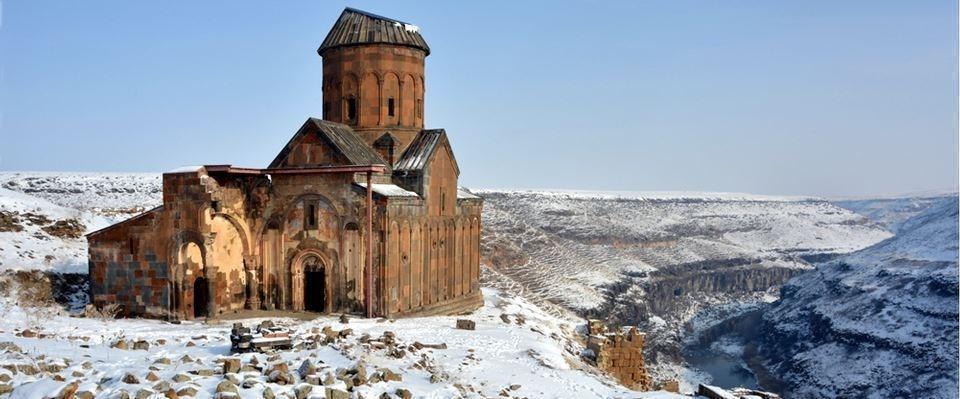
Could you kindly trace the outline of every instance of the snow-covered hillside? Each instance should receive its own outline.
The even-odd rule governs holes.
[[[325,397],[327,387],[352,397],[398,397],[405,390],[414,397],[447,398],[520,397],[581,398],[683,398],[666,392],[637,393],[626,389],[581,363],[578,354],[584,349],[572,323],[549,316],[521,298],[501,296],[496,290],[484,289],[485,305],[481,310],[463,317],[476,321],[476,331],[455,329],[456,317],[436,317],[396,320],[354,319],[343,325],[336,317],[322,317],[305,322],[287,318],[273,320],[292,331],[296,348],[273,355],[257,354],[230,355],[230,322],[172,324],[160,321],[70,318],[5,304],[0,329],[0,391],[12,390],[11,398],[52,397],[67,387],[105,397],[164,395],[169,390],[198,398],[211,397],[220,389],[235,391],[241,398],[263,398],[267,389],[278,397]],[[332,327],[336,341],[311,350],[309,342],[328,335],[323,329]],[[223,372],[222,360],[229,357],[240,358],[239,371]],[[351,394],[341,376],[355,383],[360,369],[364,375]],[[135,341],[145,341],[149,350],[132,349]],[[270,373],[281,363],[290,373]],[[262,319],[241,320],[249,327]],[[122,339],[130,349],[114,347]],[[392,346],[383,337],[392,334]]]
[[[109,224],[107,219],[99,215],[57,205],[43,199],[18,192],[0,188],[0,271],[29,269],[34,270],[50,270],[67,273],[86,272],[87,264],[87,246],[83,233]]]
[[[0,177],[0,270],[37,270],[64,273],[87,273],[87,244],[83,234],[108,226],[159,204],[161,199],[160,178],[158,174],[86,173],[27,172],[1,172]]]
[[[930,194],[884,198],[841,199],[831,201],[836,205],[864,216],[892,232],[896,233],[904,222],[927,209],[930,205],[941,200],[945,197],[956,196],[955,192],[951,194]]]
[[[899,224],[897,236],[860,251],[819,266],[816,271],[796,278],[783,287],[781,300],[764,313],[762,355],[767,357],[770,371],[783,382],[788,396],[800,398],[843,397],[885,398],[896,397],[957,398],[958,347],[958,205],[956,196],[938,199],[921,212]]]
[[[890,237],[891,233],[864,217],[823,200],[811,198],[758,196],[746,194],[679,193],[507,191],[482,190],[478,193],[485,198],[483,239],[484,263],[496,274],[500,286],[522,293],[544,307],[559,312],[568,311],[621,324],[636,324],[649,334],[647,356],[655,376],[677,378],[690,383],[704,381],[706,377],[685,368],[680,349],[684,339],[727,318],[757,308],[776,298],[780,284],[813,268],[811,261],[858,250]]]
[[[83,211],[88,211],[118,220],[124,219],[131,214],[135,214],[159,205],[162,199],[161,175],[156,173],[93,173],[71,172],[0,172],[0,187],[43,199],[58,205]]]
[[[579,310],[593,309],[605,302],[603,286],[620,279],[626,274],[643,274],[668,267],[706,261],[733,259],[758,260],[756,267],[777,266],[802,268],[807,266],[797,256],[854,251],[889,237],[890,233],[872,224],[866,218],[821,200],[717,193],[654,193],[503,191],[480,190],[479,194],[486,199],[484,214],[484,235],[489,264],[501,272],[522,282],[525,287],[541,298]]]

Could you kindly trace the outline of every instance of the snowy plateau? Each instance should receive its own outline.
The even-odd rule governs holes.
[[[454,330],[455,317],[436,317],[387,321],[353,319],[344,326],[334,317],[273,319],[303,338],[326,326],[353,331],[335,344],[285,352],[272,361],[263,355],[243,354],[242,364],[284,361],[294,370],[305,361],[318,367],[321,377],[364,364],[370,372],[380,367],[400,374],[402,380],[363,385],[353,395],[372,397],[406,388],[415,397],[644,397],[656,398],[689,397],[662,392],[632,392],[581,360],[585,318],[599,318],[613,325],[636,325],[647,334],[646,363],[655,380],[678,379],[682,392],[694,392],[699,383],[761,387],[793,397],[957,397],[957,197],[955,193],[880,199],[830,199],[719,193],[475,190],[484,199],[482,264],[485,306],[468,317],[478,322],[476,331]],[[211,397],[224,377],[217,362],[228,356],[230,321],[173,324],[147,320],[112,320],[72,317],[86,299],[82,290],[86,264],[86,243],[82,235],[159,205],[162,196],[158,174],[1,172],[0,177],[0,270],[4,273],[0,333],[0,365],[26,365],[41,370],[32,374],[0,369],[0,379],[13,388],[12,397],[44,397],[70,386],[104,397],[157,393],[163,388],[196,390],[196,397]],[[297,384],[280,386],[255,373],[233,375],[241,397],[262,397],[265,390],[283,394],[325,397],[327,392]],[[380,337],[389,330],[403,343],[446,343],[447,349],[426,349],[397,358],[363,344],[362,336]],[[24,270],[49,276],[51,303],[37,301],[36,277],[12,276]],[[731,382],[709,366],[719,360],[747,376]],[[125,350],[112,347],[120,340],[148,342],[149,350]],[[40,375],[61,374],[63,382]],[[216,376],[205,377],[203,370],[217,370]]]

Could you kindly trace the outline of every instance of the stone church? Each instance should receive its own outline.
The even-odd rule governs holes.
[[[459,168],[447,134],[443,129],[424,129],[425,58],[431,53],[417,26],[347,7],[317,50],[323,61],[323,119],[308,118],[266,169],[215,165],[182,168],[162,174],[163,204],[135,217],[89,234],[89,272],[94,305],[121,304],[125,315],[188,320],[247,309],[341,312],[386,317],[457,313],[474,309],[483,304],[478,282],[482,199],[458,187]]]

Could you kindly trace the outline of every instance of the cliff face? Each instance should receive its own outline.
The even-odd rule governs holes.
[[[860,249],[890,237],[890,233],[866,218],[822,200],[721,194],[655,193],[527,192],[481,191],[485,200],[482,263],[489,268],[486,283],[517,292],[557,312],[570,312],[620,325],[637,325],[647,334],[645,357],[657,379],[678,377],[682,371],[673,367],[682,363],[680,344],[690,333],[775,299],[780,284],[813,268],[805,259],[842,254]]]
[[[765,357],[768,370],[783,382],[786,396],[799,398],[830,397],[902,397],[955,398],[957,393],[958,351],[958,209],[956,196],[933,201],[926,210],[898,224],[897,236],[865,249],[819,266],[816,271],[797,277],[782,288],[781,299],[764,312],[761,332],[763,338],[758,353]]]

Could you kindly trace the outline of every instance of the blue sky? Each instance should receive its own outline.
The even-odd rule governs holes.
[[[958,180],[957,79],[957,11],[955,1],[780,1],[536,2],[398,2],[394,1],[174,2],[3,0],[0,38],[0,170],[161,171],[184,165],[224,163],[265,167],[307,117],[321,115],[321,58],[314,52],[345,5],[418,24],[434,53],[427,60],[425,114],[428,127],[446,127],[462,170],[461,183],[467,186],[623,190],[684,190],[816,195],[869,195],[956,189]]]

